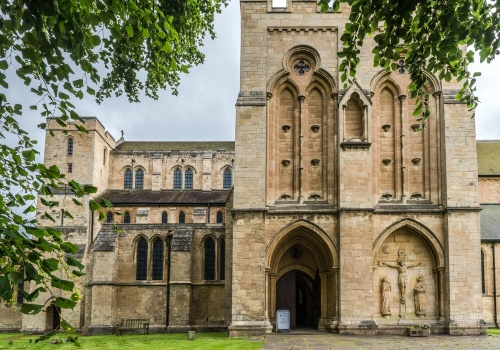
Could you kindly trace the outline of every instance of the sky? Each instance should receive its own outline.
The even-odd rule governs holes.
[[[90,97],[76,103],[78,113],[82,116],[96,116],[117,141],[120,136],[120,130],[124,132],[125,140],[132,141],[234,141],[235,115],[235,105],[239,89],[240,25],[239,1],[233,0],[215,19],[215,29],[218,37],[213,41],[208,38],[202,50],[206,55],[205,64],[191,68],[189,74],[182,74],[178,96],[173,96],[169,90],[159,92],[159,99],[155,101],[147,97],[143,97],[140,103],[130,104],[126,98],[111,98],[98,105]],[[480,65],[476,64],[471,67],[471,71],[481,71],[483,75],[477,79],[478,95],[481,102],[476,112],[477,139],[500,139],[500,57],[493,63]],[[44,121],[35,112],[27,111],[21,122],[33,137],[43,141],[44,132],[33,127]],[[23,91],[8,91],[21,103],[25,97]]]

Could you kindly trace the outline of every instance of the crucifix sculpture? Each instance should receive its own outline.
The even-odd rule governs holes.
[[[412,268],[417,266],[422,265],[422,262],[406,263],[406,254],[404,250],[398,250],[398,258],[397,263],[381,262],[382,265],[397,269],[399,274],[398,279],[398,283],[400,294],[400,303],[404,305],[406,302],[406,290],[408,278],[407,277],[407,272],[409,268]]]

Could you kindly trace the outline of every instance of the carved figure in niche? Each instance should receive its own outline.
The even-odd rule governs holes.
[[[427,287],[424,281],[424,277],[422,276],[418,276],[417,278],[417,282],[413,290],[414,294],[415,313],[418,317],[422,317],[426,316],[426,289]]]
[[[418,266],[423,264],[421,262],[406,264],[406,256],[404,251],[398,251],[398,260],[396,264],[387,262],[382,262],[382,266],[383,265],[397,269],[399,273],[398,282],[400,293],[400,304],[406,304],[406,295],[407,277],[407,273],[408,269]]]
[[[381,313],[383,317],[388,318],[391,316],[390,303],[391,305],[391,290],[392,290],[390,281],[387,277],[383,277],[381,280]]]

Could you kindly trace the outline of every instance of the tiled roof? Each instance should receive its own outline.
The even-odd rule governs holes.
[[[175,142],[149,141],[151,142],[133,141],[125,141],[116,147],[116,151],[132,151],[155,152],[178,151],[218,151],[216,150],[234,151],[235,147],[234,141],[199,141]]]
[[[496,204],[494,205],[481,205],[482,210],[480,214],[481,234],[481,240],[486,241],[500,241],[500,204]]]
[[[230,194],[231,190],[214,190],[210,191],[194,190],[165,190],[161,191],[141,190],[109,190],[103,193],[99,198],[105,198],[116,206],[119,205],[175,205],[204,205],[208,204],[219,205],[225,205]]]
[[[477,141],[477,148],[478,170],[478,176],[487,176],[496,175],[500,176],[500,140],[493,140],[491,141]]]

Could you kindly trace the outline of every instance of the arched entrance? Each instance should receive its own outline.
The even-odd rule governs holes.
[[[61,313],[61,309],[52,303],[47,307],[46,312],[46,329],[51,330],[56,330],[60,328],[61,319],[60,317]]]
[[[329,329],[338,315],[337,310],[337,256],[336,249],[331,239],[321,229],[307,221],[300,220],[277,234],[273,239],[267,249],[269,265],[267,276],[268,291],[267,295],[269,320],[275,326],[276,310],[290,310],[290,328],[304,327],[315,328],[321,330]]]
[[[277,281],[276,288],[276,306],[277,310],[290,310],[291,328],[304,327],[313,328],[317,329],[319,320],[321,313],[321,281],[318,273],[314,280],[308,275],[298,270],[294,270],[285,274]]]

